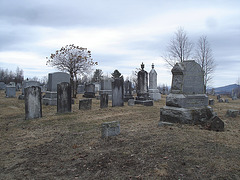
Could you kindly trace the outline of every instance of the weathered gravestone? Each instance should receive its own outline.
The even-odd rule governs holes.
[[[101,135],[102,133],[102,138],[106,138],[110,136],[116,136],[120,134],[120,123],[117,121],[114,121],[110,122],[106,122],[102,124]]]
[[[14,86],[6,86],[5,90],[6,94],[7,99],[8,98],[11,98],[16,97],[16,87]]]
[[[123,95],[123,78],[115,78],[113,82],[112,83],[112,107],[119,106],[124,106]]]
[[[80,94],[84,94],[85,85],[78,85],[77,89],[77,93]]]
[[[5,90],[6,84],[4,82],[0,82],[0,90]]]
[[[53,73],[49,73],[48,76],[47,92],[46,92],[44,97],[43,100],[43,104],[46,105],[57,105],[57,84],[64,82],[70,83],[70,75],[68,73],[60,72],[57,72]]]
[[[42,117],[42,111],[41,94],[41,88],[38,86],[33,86],[25,88],[24,94],[25,100],[25,119],[31,119],[38,118]]]
[[[101,94],[100,97],[100,108],[107,108],[108,106],[108,94]]]
[[[158,89],[157,88],[157,73],[154,68],[154,64],[152,64],[152,69],[149,74],[149,95],[152,100],[157,101],[161,99],[161,94],[160,94]]]
[[[79,100],[79,110],[87,110],[91,109],[92,105],[92,99],[90,98],[86,99],[83,99]]]
[[[153,101],[150,99],[148,91],[148,74],[144,69],[144,65],[142,62],[141,66],[141,70],[138,73],[138,79],[137,92],[137,96],[135,102],[135,104],[141,104],[147,106],[153,106]]]
[[[134,98],[132,94],[132,82],[128,81],[130,80],[125,80],[127,81],[124,81],[124,102],[126,102],[130,99],[134,99]]]
[[[234,117],[232,118],[238,117],[236,116],[240,113],[238,112],[240,111],[232,109],[228,109],[226,113],[226,116],[229,117]]]
[[[90,98],[95,98],[95,85],[92,83],[88,84],[85,84],[85,89],[84,92],[85,90],[83,97]]]
[[[25,88],[33,86],[40,86],[40,82],[36,81],[30,81],[26,80],[22,82],[22,93],[23,94],[19,95],[18,99],[24,100],[22,99],[24,99],[25,89]]]
[[[208,130],[219,131],[224,131],[224,122],[217,116],[213,116],[209,121],[207,124],[207,128]]]
[[[101,80],[101,86],[100,84],[101,90],[99,91],[99,95],[104,94],[108,94],[108,99],[111,100],[112,100],[112,85],[113,79],[111,78],[105,78]]]
[[[135,104],[135,100],[133,99],[129,99],[128,102],[128,106],[134,106]]]
[[[172,84],[171,93],[167,96],[166,101],[166,106],[160,109],[160,121],[175,123],[198,124],[205,126],[214,115],[214,114],[210,106],[208,106],[208,98],[206,94],[204,94],[204,73],[202,69],[199,64],[194,61],[183,61],[185,62],[178,63],[173,67],[172,72],[173,76],[172,77]]]
[[[66,82],[63,82],[57,85],[57,112],[60,113],[71,112],[72,101],[71,96],[71,86],[70,84]]]

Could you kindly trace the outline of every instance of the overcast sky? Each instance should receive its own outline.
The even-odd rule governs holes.
[[[165,63],[161,56],[164,53],[169,42],[177,28],[182,27],[187,33],[190,40],[195,43],[201,35],[206,35],[210,43],[217,66],[214,75],[212,86],[217,87],[235,83],[240,76],[240,0],[201,0],[197,1],[183,0],[73,0],[23,0],[19,1],[13,0],[0,0],[0,68],[14,70],[18,67],[23,69],[25,78],[36,76],[40,78],[48,75],[49,72],[58,71],[51,67],[46,66],[46,57],[67,44],[74,44],[91,50],[93,59],[100,64],[94,68],[102,69],[105,75],[109,75],[117,68],[125,77],[130,76],[135,68],[139,68],[142,61],[145,65],[145,70],[149,72],[153,62],[158,75],[158,84],[163,84],[171,85],[171,71],[167,68]]]

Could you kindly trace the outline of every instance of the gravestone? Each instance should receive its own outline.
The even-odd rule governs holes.
[[[104,94],[108,94],[108,99],[111,100],[112,100],[112,85],[113,79],[111,78],[105,78],[101,80],[101,86],[100,84],[101,90],[99,91],[99,95]]]
[[[71,85],[67,82],[63,82],[59,84],[57,84],[57,112],[60,113],[71,112],[72,101],[71,96]]]
[[[78,85],[77,90],[77,94],[84,94],[85,85]]]
[[[101,136],[102,138],[106,138],[110,136],[116,136],[120,134],[120,123],[117,121],[111,121],[113,122],[108,122],[102,123],[101,132]]]
[[[42,100],[41,93],[41,88],[38,86],[33,86],[25,88],[24,94],[25,100],[25,119],[31,119],[38,118],[42,117],[42,107],[41,98]]]
[[[43,104],[46,105],[51,105],[56,106],[57,104],[57,85],[63,82],[71,83],[70,82],[70,75],[68,73],[60,72],[56,72],[52,73],[49,73],[48,75],[48,79],[47,90],[43,99]]]
[[[238,117],[236,116],[240,113],[238,112],[240,111],[232,109],[228,109],[226,113],[226,116],[229,117],[234,117],[232,118]]]
[[[128,106],[134,106],[135,104],[135,100],[133,99],[129,99],[128,102]]]
[[[138,79],[137,92],[137,96],[135,102],[135,104],[141,104],[147,106],[153,106],[153,101],[150,99],[148,91],[148,74],[144,69],[144,65],[142,62],[141,66],[141,70],[138,73]]]
[[[221,103],[225,102],[225,99],[224,98],[220,98],[219,97],[218,102]]]
[[[218,94],[217,97],[218,101],[221,97],[221,95]]]
[[[124,102],[126,102],[130,99],[134,99],[134,98],[132,94],[132,82],[128,81],[130,80],[125,80],[127,81],[124,81]]]
[[[177,64],[172,68],[172,85],[171,92],[166,98],[166,106],[160,109],[160,121],[173,123],[198,124],[205,126],[214,115],[213,111],[209,105],[208,107],[208,98],[206,94],[204,94],[204,73],[202,69],[199,64],[194,61],[185,61]]]
[[[5,90],[6,86],[7,85],[3,82],[0,82],[0,90]]]
[[[84,92],[85,90],[83,97],[90,98],[95,98],[95,85],[92,83],[88,84],[85,84],[85,87]]]
[[[149,74],[149,95],[152,100],[157,101],[161,99],[161,94],[160,94],[158,89],[157,88],[157,73],[154,68],[154,64],[152,64],[152,69]]]
[[[214,99],[209,99],[209,105],[214,105]]]
[[[229,103],[229,99],[225,99],[225,103]]]
[[[7,85],[9,86],[13,86],[16,87],[16,83],[15,82],[11,82]]]
[[[124,106],[123,95],[123,78],[115,78],[113,82],[112,83],[112,107],[119,106]]]
[[[91,109],[92,105],[92,99],[90,98],[86,99],[83,99],[79,100],[79,110],[87,110]]]
[[[22,82],[22,93],[23,94],[19,95],[18,99],[22,99],[23,100],[24,99],[25,89],[25,88],[33,86],[40,86],[40,82],[36,81],[30,81],[26,80]]]
[[[9,86],[7,85],[5,89],[7,99],[8,98],[12,98],[16,97],[16,87],[14,86]]]
[[[224,131],[224,123],[218,116],[214,116],[209,120],[208,124],[207,128],[208,126],[208,130],[219,131]]]
[[[101,87],[100,83],[96,82],[95,84],[94,82],[95,88],[95,93],[98,93],[100,91]]]
[[[100,108],[107,108],[108,106],[108,94],[101,94],[100,97]]]

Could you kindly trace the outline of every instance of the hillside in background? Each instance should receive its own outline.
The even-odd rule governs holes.
[[[231,94],[232,90],[238,87],[240,85],[235,84],[231,84],[231,85],[224,86],[222,87],[214,88],[215,93],[218,94]],[[209,89],[206,91],[211,92],[212,89],[213,88]]]

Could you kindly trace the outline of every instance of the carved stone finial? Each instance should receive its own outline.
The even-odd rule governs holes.
[[[154,63],[152,63],[152,69],[154,69]]]
[[[144,65],[142,61],[141,68],[143,71],[144,69]]]

